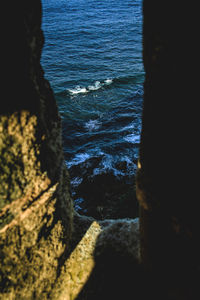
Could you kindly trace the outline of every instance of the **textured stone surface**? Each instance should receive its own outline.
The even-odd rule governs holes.
[[[139,219],[133,219],[110,220],[98,221],[92,218],[83,216],[76,214],[74,220],[74,233],[72,241],[73,249],[70,255],[63,266],[61,274],[51,295],[51,299],[78,299],[82,300],[91,299],[121,299],[121,296],[128,296],[131,287],[130,282],[134,277],[138,277],[134,284],[135,288],[135,296],[139,291],[139,287],[136,282],[141,282],[141,273],[139,261]],[[130,270],[132,276],[130,278]]]
[[[13,29],[12,36],[23,36],[23,40],[19,40],[8,62],[8,68],[11,67],[13,77],[3,77],[3,85],[9,87],[5,94],[5,100],[0,102],[0,221],[0,299],[47,299],[50,292],[59,273],[61,262],[69,248],[69,241],[72,233],[73,211],[69,188],[69,178],[63,159],[61,132],[61,123],[54,97],[48,82],[44,78],[40,63],[40,57],[43,40],[41,28],[41,12],[40,1],[23,2],[23,9],[19,8],[21,16]],[[23,28],[17,27],[23,19]]]
[[[68,299],[76,299],[79,294],[89,278],[90,277],[95,265],[95,261],[93,255],[96,246],[96,242],[98,237],[102,230],[100,224],[96,220],[82,216],[76,216],[75,219],[73,239],[72,242],[74,246],[69,256],[66,260],[62,267],[61,273],[56,283],[55,287],[50,295],[51,299],[61,299],[59,300]]]

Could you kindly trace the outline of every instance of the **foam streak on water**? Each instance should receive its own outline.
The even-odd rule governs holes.
[[[91,91],[96,91],[105,86],[105,85],[107,86],[113,83],[112,79],[106,79],[106,80],[102,82],[98,81],[95,81],[93,85],[90,85],[86,87],[82,87],[78,85],[75,88],[71,89],[67,89],[67,90],[70,94],[74,96],[75,95],[83,93],[87,93]]]

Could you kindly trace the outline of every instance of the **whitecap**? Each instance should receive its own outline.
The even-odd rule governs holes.
[[[108,85],[112,84],[113,80],[111,79],[107,79],[103,82],[107,85]]]
[[[131,157],[129,157],[126,155],[122,157],[124,158],[120,161],[123,162],[123,161],[127,163],[127,165],[129,165],[133,163],[131,159],[129,158]]]
[[[121,128],[120,130],[121,132],[126,131],[130,129],[134,129],[135,128],[135,124],[133,122],[131,123],[130,124],[126,126]]]
[[[87,86],[89,87],[87,88],[91,91],[94,91],[100,89],[102,86],[100,81],[96,81],[94,84],[94,85]]]
[[[74,158],[70,161],[66,163],[67,167],[70,168],[75,165],[78,165],[84,162],[90,158],[90,155],[87,153],[79,153],[77,154],[76,154]]]
[[[82,87],[78,85],[79,86],[77,86],[73,89],[68,89],[69,92],[73,95],[83,93],[87,93],[88,92],[87,88],[83,87]]]
[[[113,157],[114,156],[110,155],[107,154],[102,161],[103,169],[105,170],[109,169],[107,170],[111,169],[109,170],[113,169]]]
[[[97,175],[109,172],[111,172],[116,176],[124,175],[123,172],[122,172],[114,167],[115,161],[114,162],[114,157],[112,155],[106,154],[102,160],[99,167],[94,169],[93,172],[94,177],[96,175]]]
[[[101,88],[105,85],[109,85],[112,84],[113,80],[114,79],[108,79],[104,80],[102,83],[99,81],[95,81],[93,85],[89,85],[88,87],[82,87],[79,85],[78,84],[75,88],[69,89],[68,88],[68,92],[72,95],[82,94],[87,93],[91,91],[95,91],[100,89]]]
[[[137,144],[135,143],[140,143],[140,135],[132,134],[127,135],[125,138],[124,136],[124,140],[130,143]]]
[[[101,125],[101,124],[102,123],[97,120],[89,120],[85,125],[85,127],[89,132],[99,129]]]
[[[102,172],[100,168],[95,168],[93,171],[93,175],[95,176],[101,174]]]

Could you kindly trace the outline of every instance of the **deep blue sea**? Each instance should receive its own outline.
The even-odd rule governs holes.
[[[85,177],[92,178],[101,174],[111,174],[116,177],[131,176],[135,175],[140,139],[144,73],[142,59],[142,0],[42,0],[43,11],[42,26],[44,32],[45,40],[41,61],[46,77],[52,86],[62,119],[63,135],[63,142],[65,158],[71,177],[72,191],[78,209],[85,197],[76,196],[76,190],[81,184]]]

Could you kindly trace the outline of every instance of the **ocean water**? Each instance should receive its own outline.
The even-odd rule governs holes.
[[[43,11],[42,26],[44,32],[45,40],[41,61],[46,77],[52,86],[62,119],[63,135],[63,144],[66,164],[71,176],[72,191],[77,209],[81,209],[81,203],[85,201],[84,195],[77,194],[77,190],[87,177],[93,179],[100,174],[111,174],[118,179],[135,175],[140,139],[144,73],[142,59],[142,0],[42,0]]]

